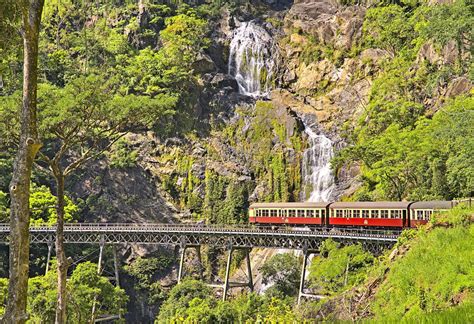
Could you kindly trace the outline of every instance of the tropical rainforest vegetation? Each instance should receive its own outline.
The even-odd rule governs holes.
[[[120,314],[123,320],[128,312],[143,312],[132,319],[165,322],[299,322],[305,319],[400,320],[473,321],[473,240],[472,209],[460,208],[434,219],[428,227],[404,234],[393,251],[376,258],[357,245],[341,246],[328,240],[313,261],[307,278],[310,290],[327,298],[295,306],[300,273],[300,256],[278,253],[261,265],[262,282],[270,286],[263,294],[243,293],[221,302],[204,283],[189,278],[171,288],[170,279],[178,261],[172,250],[158,250],[145,257],[133,254],[119,270],[129,284],[123,289],[113,286],[94,263],[69,264],[67,256],[87,257],[95,252],[94,248],[63,247],[61,227],[64,222],[112,220],[118,208],[157,219],[153,209],[163,208],[168,213],[218,224],[246,224],[249,201],[299,201],[305,188],[301,168],[304,150],[309,147],[302,120],[291,106],[266,98],[255,99],[238,97],[235,81],[226,79],[229,41],[225,29],[234,29],[238,21],[255,19],[270,30],[281,51],[273,87],[286,89],[294,99],[308,104],[323,98],[325,103],[341,103],[331,92],[339,86],[331,77],[319,81],[309,91],[299,91],[284,79],[286,74],[301,78],[300,68],[328,61],[343,75],[345,63],[353,59],[361,64],[347,76],[348,87],[366,78],[369,92],[358,91],[362,110],[340,119],[328,109],[328,128],[339,145],[331,164],[338,181],[350,174],[352,183],[338,192],[346,200],[413,200],[450,199],[474,196],[474,116],[472,42],[474,7],[469,0],[457,0],[445,5],[436,1],[338,1],[335,12],[364,10],[359,28],[345,49],[293,25],[299,18],[283,15],[293,5],[292,1],[209,0],[205,1],[112,0],[94,1],[57,0],[0,0],[0,223],[13,223],[12,259],[6,246],[0,246],[0,314],[10,307],[7,319],[27,320],[21,308],[12,313],[13,297],[21,299],[17,306],[25,306],[32,322],[66,322],[82,323],[106,314]],[[26,248],[28,223],[58,225],[56,256],[45,275],[45,247]],[[221,270],[218,249],[204,250],[205,278],[217,277]],[[140,175],[138,194],[125,193],[117,197],[117,179],[134,179]],[[150,209],[139,209],[141,201],[150,197],[155,202]],[[382,59],[362,55],[375,49]],[[12,282],[8,293],[8,274],[17,273]],[[64,299],[56,304],[58,291]]]

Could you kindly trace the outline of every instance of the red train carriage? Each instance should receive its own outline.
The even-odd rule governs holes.
[[[409,209],[410,213],[409,217],[410,221],[410,226],[415,227],[420,225],[425,224],[429,221],[433,213],[437,211],[445,211],[450,209],[455,206],[456,202],[452,201],[422,201],[420,202],[415,202],[410,205]]]
[[[345,202],[323,203],[311,203],[307,202],[301,203],[296,202],[288,203],[258,203],[252,204],[249,208],[249,222],[257,224],[272,224],[277,225],[282,224],[311,226],[316,225],[337,226],[386,227],[390,228],[415,227],[421,224],[426,224],[434,212],[450,209],[456,205],[457,201],[438,201],[412,202],[393,202],[385,201],[383,202]]]
[[[382,202],[336,202],[329,205],[329,225],[338,226],[359,226],[382,227],[401,227],[408,226],[408,208],[411,202],[393,202],[386,201]]]
[[[249,222],[259,224],[282,224],[305,225],[321,225],[325,224],[326,213],[328,209],[329,203],[313,203],[307,202],[299,203],[258,203],[252,204],[249,208]]]

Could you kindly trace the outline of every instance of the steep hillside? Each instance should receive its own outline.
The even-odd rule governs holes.
[[[411,230],[403,233],[394,249],[379,258],[367,272],[367,280],[353,288],[347,287],[345,291],[334,296],[318,305],[319,315],[333,319],[356,320],[370,319],[376,322],[418,322],[425,318],[434,322],[445,320],[457,323],[471,322],[474,315],[473,295],[474,291],[473,251],[471,247],[474,239],[474,209],[463,207],[435,217],[429,225],[418,230]]]

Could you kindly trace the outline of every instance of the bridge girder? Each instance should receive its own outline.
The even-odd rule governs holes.
[[[269,248],[307,250],[318,250],[323,241],[330,238],[345,245],[349,244],[360,243],[369,251],[378,252],[385,248],[393,245],[397,240],[398,234],[380,230],[340,229],[324,229],[313,231],[289,230],[275,230],[244,227],[203,226],[189,225],[144,224],[67,224],[64,229],[64,242],[72,244],[98,244],[102,243],[109,244],[146,244],[169,245],[205,245],[221,247],[248,248]],[[50,226],[37,226],[30,229],[30,244],[52,243],[55,238],[55,228]],[[0,227],[0,242],[8,243],[9,226],[3,223]]]

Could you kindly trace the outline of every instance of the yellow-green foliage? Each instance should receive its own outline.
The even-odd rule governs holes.
[[[0,278],[0,314],[1,316],[4,312],[4,305],[6,304],[8,291],[8,279],[4,278]]]
[[[220,301],[213,297],[210,288],[200,281],[190,280],[185,280],[171,290],[168,298],[163,305],[158,316],[154,323],[296,323],[302,321],[294,313],[292,307],[293,299],[282,299],[274,297],[257,295],[253,293],[248,295],[243,294],[232,300],[228,301]]]
[[[376,319],[397,321],[401,319],[417,322],[427,314],[444,310],[457,305],[472,301],[474,297],[474,231],[474,224],[466,226],[456,226],[451,228],[437,227],[429,231],[420,231],[411,243],[411,247],[404,257],[389,265],[390,270],[387,275],[386,279],[378,289],[372,305],[372,310]],[[447,214],[447,218],[460,219],[474,214],[474,209],[464,209],[458,208]],[[474,311],[472,307],[466,306],[465,310],[470,309],[471,319]],[[450,313],[445,313],[442,318]],[[453,316],[450,320],[456,320]]]
[[[270,194],[263,198],[267,201],[287,201],[296,199],[299,195],[301,178],[300,173],[300,167],[301,157],[299,153],[304,149],[304,144],[297,130],[289,130],[271,102],[258,101],[255,106],[255,110],[250,113],[249,112],[239,111],[242,116],[241,120],[245,119],[243,117],[251,118],[250,127],[246,133],[242,133],[243,122],[236,123],[225,128],[223,132],[227,135],[233,135],[228,141],[233,141],[234,145],[243,150],[246,155],[250,156],[253,161],[252,165],[258,180],[264,179],[269,189]],[[293,161],[290,162],[285,148],[293,149],[296,153]],[[277,139],[279,146],[273,143]],[[289,137],[290,131],[293,131],[293,135]]]
[[[111,151],[107,154],[109,161],[110,167],[115,168],[119,168],[123,169],[132,167],[136,165],[138,155],[138,151],[131,149],[130,145],[126,139],[122,138],[113,145],[112,146]]]
[[[56,223],[57,219],[56,207],[57,201],[56,196],[54,196],[46,186],[41,186],[33,185],[31,190],[30,201],[30,211],[31,209],[30,222],[33,224],[47,224],[52,225]],[[64,209],[65,213],[64,218],[65,222],[72,222],[77,221],[79,209],[69,197],[65,196],[65,205]]]

